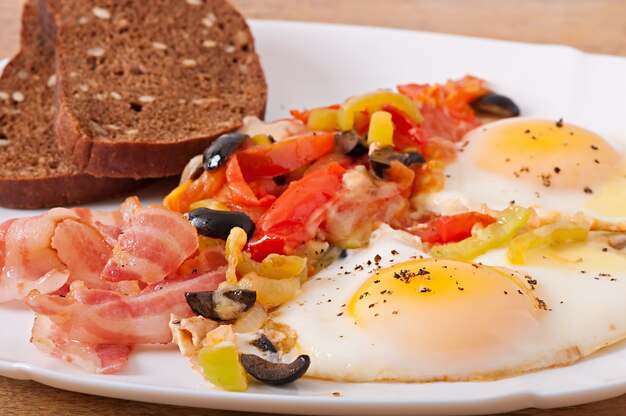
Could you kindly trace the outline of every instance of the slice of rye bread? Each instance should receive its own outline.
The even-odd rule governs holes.
[[[267,87],[251,33],[243,17],[225,0],[42,0],[42,20],[47,31],[55,40],[58,107],[56,131],[59,142],[69,158],[87,173],[107,176],[158,177],[179,174],[190,158],[199,153],[217,136],[239,128],[245,115],[263,115],[267,96]]]
[[[86,202],[110,196],[136,188],[140,183],[134,179],[98,178],[80,172],[77,167],[67,160],[54,139],[54,49],[40,28],[37,3],[32,0],[25,5],[22,24],[22,43],[21,50],[6,67],[0,79],[0,205],[15,208],[35,208]]]

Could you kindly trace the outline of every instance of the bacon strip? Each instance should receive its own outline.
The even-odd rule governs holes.
[[[37,348],[43,352],[59,358],[84,369],[91,372],[102,373],[112,373],[118,371],[124,367],[128,359],[131,348],[129,345],[117,344],[97,344],[97,345],[82,343],[70,340],[66,333],[49,319],[43,316],[36,316],[33,325],[31,341]]]
[[[25,301],[26,305],[35,312],[51,319],[71,340],[93,344],[169,343],[173,337],[168,326],[170,313],[185,317],[192,313],[184,298],[184,292],[214,290],[224,279],[224,269],[194,277],[181,277],[167,280],[149,286],[136,296],[125,296],[117,292],[85,288],[80,282],[72,284],[70,293],[65,297],[32,293]]]
[[[127,198],[121,205],[119,209],[112,211],[107,211],[93,210],[81,207],[71,209],[80,217],[83,222],[91,225],[99,231],[108,244],[112,247],[116,244],[123,227],[128,223],[135,211],[141,207],[140,200],[135,196]]]
[[[134,212],[113,250],[113,254],[103,270],[102,278],[109,281],[138,280],[148,283],[160,281],[173,272],[190,256],[195,252],[198,246],[198,239],[196,230],[182,215],[161,207],[154,206],[147,208],[138,208]]]
[[[77,220],[64,220],[57,225],[51,244],[56,251],[59,258],[67,267],[70,273],[69,282],[83,281],[87,287],[94,289],[100,289],[118,291],[124,294],[138,294],[141,289],[137,281],[110,282],[102,280],[100,276],[112,253],[112,249],[98,231],[92,226]]]
[[[0,271],[4,266],[6,254],[5,245],[5,240],[8,229],[10,226],[16,219],[10,219],[0,224]]]
[[[36,289],[43,293],[51,293],[64,285],[69,275],[65,270],[65,266],[58,257],[56,252],[50,245],[57,226],[61,222],[67,219],[78,219],[78,215],[68,209],[60,208],[55,208],[41,215],[16,219],[8,225],[3,239],[4,249],[4,266],[0,275],[0,302],[22,298],[27,295],[30,290]]]

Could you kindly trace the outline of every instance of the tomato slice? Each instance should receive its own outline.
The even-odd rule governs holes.
[[[389,112],[392,116],[392,121],[394,125],[394,134],[393,138],[394,146],[397,150],[403,151],[408,149],[421,150],[426,140],[426,132],[406,114],[400,110],[390,105],[383,106],[383,110]]]
[[[391,161],[389,169],[386,170],[386,179],[397,184],[398,184],[403,196],[407,198],[411,196],[410,195],[412,190],[415,177],[415,171],[411,168],[398,161]]]
[[[306,136],[296,137],[272,144],[255,146],[237,153],[242,174],[247,181],[251,181],[260,177],[275,177],[290,172],[308,164],[331,152],[334,146],[335,132],[317,132]]]
[[[254,207],[259,206],[269,207],[274,201],[276,197],[270,194],[266,194],[259,198],[255,193],[250,185],[244,178],[241,169],[241,165],[239,161],[239,154],[235,154],[230,157],[226,169],[226,183],[230,193],[229,203],[230,202],[238,206],[250,206]]]
[[[337,163],[332,163],[321,169],[317,170],[297,181],[292,182],[284,193],[279,197],[258,222],[255,235],[248,245],[248,249],[253,259],[260,261],[271,253],[283,254],[294,249],[313,238],[325,217],[324,209],[342,187],[342,178],[346,170]]]
[[[488,215],[472,211],[465,213],[449,216],[442,216],[426,222],[426,227],[422,228],[410,229],[412,233],[419,236],[423,242],[435,244],[442,244],[461,241],[471,236],[473,227],[477,224],[485,226],[495,222],[497,219]]]
[[[455,81],[451,80],[443,84],[414,84],[398,85],[398,91],[416,102],[424,117],[424,122],[420,127],[424,132],[426,138],[437,136],[454,141],[460,140],[465,133],[481,124],[470,105],[472,100],[489,92],[485,81],[472,76],[467,76]]]

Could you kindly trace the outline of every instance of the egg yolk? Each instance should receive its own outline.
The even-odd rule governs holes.
[[[519,339],[527,338],[536,326],[542,305],[515,276],[491,267],[442,259],[420,259],[399,264],[382,270],[369,277],[354,294],[347,306],[348,313],[358,327],[381,338],[387,338],[400,345],[405,345],[413,350],[438,351],[442,353],[457,353],[462,350],[506,354]],[[469,354],[463,354],[465,360]]]
[[[595,133],[569,123],[534,119],[506,119],[474,130],[467,135],[467,151],[472,153],[476,165],[487,171],[529,183],[537,188],[544,187],[584,192],[590,194],[608,179],[619,163],[621,156],[609,143]]]

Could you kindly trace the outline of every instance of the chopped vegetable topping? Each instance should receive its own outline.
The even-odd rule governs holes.
[[[489,225],[475,235],[458,242],[433,247],[430,254],[434,257],[450,259],[455,260],[468,261],[492,249],[500,246],[513,238],[517,233],[527,222],[530,217],[531,213],[530,209],[515,206],[512,206],[505,209],[502,213],[497,222]]]
[[[569,222],[558,222],[560,223],[549,224],[522,234],[516,237],[509,242],[507,254],[508,260],[514,264],[524,264],[524,256],[527,251],[535,248],[546,247],[552,245],[562,244],[586,240],[589,233],[589,225],[585,224]]]

